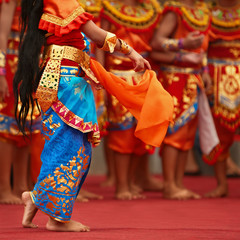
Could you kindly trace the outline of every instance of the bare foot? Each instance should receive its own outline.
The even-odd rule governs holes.
[[[180,185],[180,183],[177,183],[177,187],[180,189],[188,191],[189,195],[189,199],[197,199],[195,200],[200,199],[201,199],[201,196],[200,195],[196,193],[191,190],[187,189],[182,183],[182,181]]]
[[[165,187],[164,191],[163,192],[163,197],[167,199],[176,200],[181,200],[194,199],[198,199],[197,196],[194,195],[194,193],[186,189],[182,189],[177,187],[178,186],[172,186],[170,187]]]
[[[129,185],[129,187],[130,191],[135,193],[139,193],[143,192],[143,189],[139,186],[133,183]]]
[[[229,157],[227,159],[227,176],[230,177],[240,177],[240,169],[238,165]]]
[[[135,192],[131,192],[132,195],[132,199],[146,199],[146,196],[140,193]]]
[[[163,185],[162,181],[161,181],[158,179],[152,176],[149,177],[149,178],[144,181],[142,181],[141,187],[142,187],[144,191],[163,191]]]
[[[101,187],[113,187],[115,184],[115,179],[111,178],[107,178],[104,182],[101,183]]]
[[[217,187],[217,188],[210,192],[206,194],[205,193],[205,197],[210,198],[215,198],[226,197],[228,194],[228,189],[227,185],[220,185],[218,186]]]
[[[88,199],[95,200],[102,200],[103,198],[103,196],[84,190],[81,190],[80,193],[82,196]]]
[[[189,193],[189,198],[192,199],[197,199],[195,200],[200,199],[201,199],[201,196],[198,194],[188,189],[186,189]]]
[[[132,195],[132,199],[144,199],[147,197],[145,196],[142,194],[141,194],[143,190],[137,185],[135,184],[130,184],[130,187],[129,188]]]
[[[0,204],[10,204],[14,205],[21,204],[23,203],[21,199],[10,192],[1,192],[0,199]]]
[[[89,200],[81,194],[79,193],[76,199],[76,201],[81,202],[89,202]]]
[[[64,223],[54,220],[51,218],[49,218],[49,220],[47,224],[46,225],[46,229],[50,231],[54,231],[69,232],[89,232],[90,230],[90,228],[89,227],[84,225],[79,222],[78,222],[71,220],[68,222]]]
[[[24,204],[24,213],[22,221],[22,226],[25,228],[37,228],[38,226],[33,223],[32,222],[32,221],[38,210],[34,203],[32,201],[30,194],[30,192],[24,192],[22,195],[22,200]]]
[[[132,200],[133,198],[132,193],[129,191],[124,191],[122,192],[118,192],[115,194],[115,198],[119,200]]]

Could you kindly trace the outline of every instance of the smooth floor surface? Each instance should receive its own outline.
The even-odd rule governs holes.
[[[23,206],[19,205],[14,206],[6,205],[0,205],[0,240],[66,240],[76,239],[89,240],[194,240],[240,240],[240,179],[229,179],[229,197],[218,199],[208,199],[181,201],[164,200],[161,193],[146,193],[147,198],[144,200],[122,201],[118,201],[113,198],[114,194],[114,188],[103,188],[98,185],[105,179],[103,177],[93,176],[89,176],[83,189],[104,195],[104,200],[93,200],[87,203],[75,203],[73,215],[72,219],[79,221],[91,227],[91,232],[87,233],[71,233],[49,232],[44,228],[47,221],[47,216],[39,211],[34,221],[39,225],[39,229],[25,229],[21,227],[21,221],[23,210]],[[198,193],[202,194],[214,188],[215,184],[214,178],[210,177],[186,177],[185,185]]]

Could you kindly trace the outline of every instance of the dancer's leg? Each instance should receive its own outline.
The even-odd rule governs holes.
[[[161,181],[152,175],[149,168],[149,156],[148,154],[144,154],[141,158],[137,169],[137,182],[144,191],[162,191],[163,189],[163,185],[162,181]]]
[[[107,186],[114,186],[115,180],[115,172],[114,159],[114,151],[108,147],[108,137],[106,136],[104,140],[104,148],[105,158],[107,167],[107,171],[106,180],[100,185],[104,187]]]
[[[115,197],[120,200],[130,200],[132,199],[132,195],[129,188],[129,182],[128,178],[129,170],[129,166],[130,162],[131,154],[123,154],[118,152],[114,152],[115,165],[116,177],[116,192]]]
[[[132,154],[129,166],[129,187],[130,191],[132,194],[133,198],[138,199],[145,198],[145,196],[141,194],[142,190],[136,183],[136,171],[137,167],[139,164],[141,160],[141,157],[135,154]]]
[[[228,195],[228,187],[226,173],[226,161],[218,161],[214,166],[216,181],[217,179],[217,188],[210,192],[205,195],[206,197],[213,198],[224,197]]]
[[[29,147],[15,147],[13,151],[13,191],[16,196],[21,197],[21,196],[23,192],[28,190],[29,189],[28,184],[29,167]]]
[[[14,195],[12,192],[10,180],[11,176],[12,156],[12,150],[15,146],[9,143],[0,141],[0,154],[1,152],[0,162],[0,204],[20,204],[22,203],[21,199]]]
[[[178,199],[180,200],[189,198],[189,193],[185,190],[182,189],[177,186],[175,181],[175,177],[177,162],[179,154],[179,150],[169,145],[164,145],[162,153],[162,162],[164,181],[164,190],[163,194],[164,198],[171,199]]]
[[[180,151],[179,153],[179,157],[177,162],[176,177],[176,184],[179,188],[187,190],[191,196],[191,198],[198,199],[200,199],[200,195],[186,188],[183,183],[184,174],[186,165],[187,159],[189,152],[190,151]]]

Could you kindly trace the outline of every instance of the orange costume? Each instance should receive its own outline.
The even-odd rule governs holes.
[[[156,0],[139,1],[137,6],[124,5],[121,1],[111,0],[113,1],[102,1],[103,8],[100,16],[110,22],[110,31],[116,34],[120,38],[127,42],[131,46],[139,53],[146,58],[151,50],[149,43],[152,37],[154,29],[160,17],[161,8]],[[140,155],[146,153],[145,145],[134,136],[134,132],[136,127],[136,121],[132,114],[121,104],[117,100],[114,96],[108,95],[108,114],[109,126],[108,128],[109,132],[108,139],[109,147],[114,150],[121,153],[134,153]],[[132,63],[124,54],[115,53],[113,54],[106,54],[105,65],[108,71],[125,80],[129,85],[137,85],[142,77],[143,73],[138,73],[134,72],[134,68]]]
[[[240,61],[240,4],[231,8],[224,8],[215,3],[211,4],[212,21],[210,35],[210,44],[208,52],[208,59],[210,75],[211,75],[213,83],[213,95],[211,99],[212,110],[218,135],[223,149],[222,153],[218,159],[221,161],[226,159],[229,154],[229,149],[233,142],[236,130],[240,125],[240,67],[239,69]]]
[[[30,143],[28,143],[19,132],[15,119],[14,114],[14,98],[13,87],[12,87],[14,75],[17,69],[18,57],[18,50],[20,38],[19,19],[21,12],[21,6],[20,8],[21,1],[18,1],[17,4],[17,8],[16,8],[12,23],[11,31],[10,35],[8,39],[8,44],[6,56],[6,78],[8,83],[9,93],[9,97],[6,97],[4,102],[0,102],[0,140],[10,142],[19,147],[25,146]],[[40,121],[35,121],[33,128],[34,133],[40,132]],[[35,119],[40,113],[36,108],[33,118]]]
[[[173,96],[174,104],[174,111],[173,118],[174,122],[170,124],[166,138],[164,139],[164,143],[181,150],[186,151],[192,148],[194,144],[196,130],[198,122],[197,118],[198,114],[198,92],[203,88],[203,84],[201,76],[203,64],[198,65],[181,62],[162,65],[160,67],[159,79],[163,84],[164,88]],[[174,12],[177,17],[177,27],[172,38],[177,39],[185,38],[190,32],[198,31],[205,36],[202,44],[198,49],[190,50],[194,52],[207,51],[208,45],[208,33],[210,25],[210,19],[208,9],[204,3],[196,1],[195,6],[192,8],[176,1],[170,1],[165,3],[163,13],[163,15],[169,12]]]

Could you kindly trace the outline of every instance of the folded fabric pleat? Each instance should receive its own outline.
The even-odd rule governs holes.
[[[96,77],[108,92],[116,97],[134,116],[138,121],[135,132],[135,136],[137,137],[147,144],[157,147],[160,146],[165,136],[170,121],[172,121],[173,109],[173,100],[169,93],[165,91],[161,84],[158,80],[154,71],[148,70],[145,72],[139,84],[134,86],[130,85],[120,78],[106,71],[98,62],[91,60],[91,69]]]

